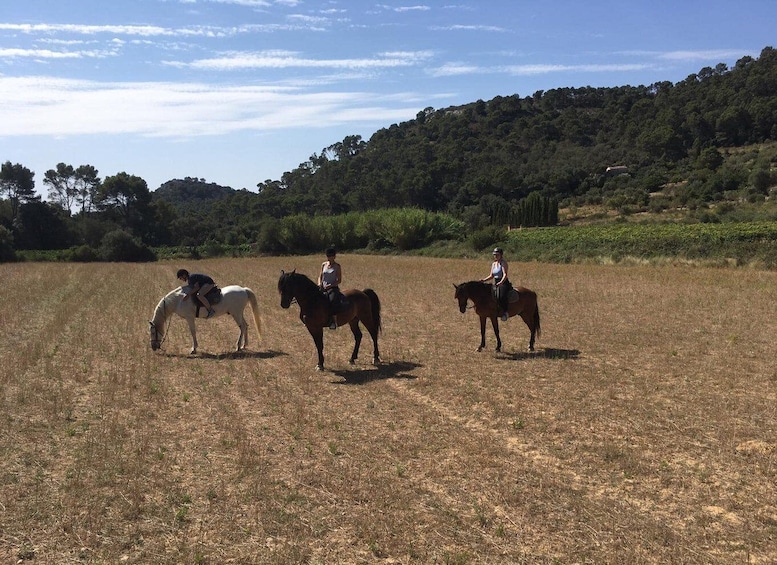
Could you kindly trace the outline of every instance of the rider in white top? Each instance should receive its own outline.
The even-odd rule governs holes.
[[[330,305],[330,314],[329,325],[330,329],[337,329],[337,324],[334,315],[338,310],[340,306],[340,296],[339,285],[342,281],[342,269],[339,263],[336,262],[336,251],[333,247],[326,250],[327,260],[322,263],[321,269],[318,278],[318,285],[327,295]]]
[[[494,283],[494,290],[499,307],[501,310],[502,321],[506,321],[508,317],[509,302],[508,304],[509,292],[513,288],[508,278],[508,265],[506,261],[503,257],[503,252],[502,248],[498,247],[493,250],[493,261],[490,274],[485,278],[481,279],[481,282],[486,282],[493,279]]]

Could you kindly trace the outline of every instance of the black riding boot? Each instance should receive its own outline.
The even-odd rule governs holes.
[[[331,330],[337,330],[337,323],[335,319],[335,315],[339,310],[339,293],[338,289],[328,289],[327,293],[329,300],[329,316],[327,321],[328,325]]]

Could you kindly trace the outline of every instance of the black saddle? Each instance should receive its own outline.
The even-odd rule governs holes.
[[[350,300],[342,293],[339,288],[331,288],[327,290],[321,289],[322,294],[329,302],[332,314],[336,314],[342,311],[349,306]],[[330,293],[337,295],[330,299]]]
[[[218,286],[214,286],[205,296],[212,306],[222,301],[222,291]],[[196,317],[199,317],[199,309],[204,306],[198,295],[193,295],[194,304],[196,305],[197,309]]]

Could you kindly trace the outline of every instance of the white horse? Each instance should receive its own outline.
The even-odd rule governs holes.
[[[174,313],[185,319],[188,323],[192,338],[192,345],[191,354],[196,354],[198,345],[195,325],[196,305],[192,296],[187,300],[183,300],[188,287],[177,288],[170,292],[159,301],[150,324],[150,342],[152,350],[157,351],[163,342],[168,321]],[[230,314],[240,328],[240,332],[236,346],[237,352],[246,347],[248,339],[248,325],[244,316],[245,306],[250,303],[257,333],[259,339],[261,335],[257,297],[250,288],[234,285],[222,287],[222,299],[216,304],[211,305],[215,312],[215,318],[224,314]],[[203,306],[202,311],[206,312]]]

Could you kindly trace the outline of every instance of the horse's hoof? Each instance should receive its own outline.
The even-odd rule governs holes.
[[[350,359],[349,362],[349,364],[353,365],[355,364],[355,360],[354,359]]]
[[[481,345],[480,347],[478,347],[476,351],[479,352],[480,352],[484,349],[483,348]]]
[[[321,365],[316,365],[315,370],[318,371],[323,371],[324,369],[325,368]]]

